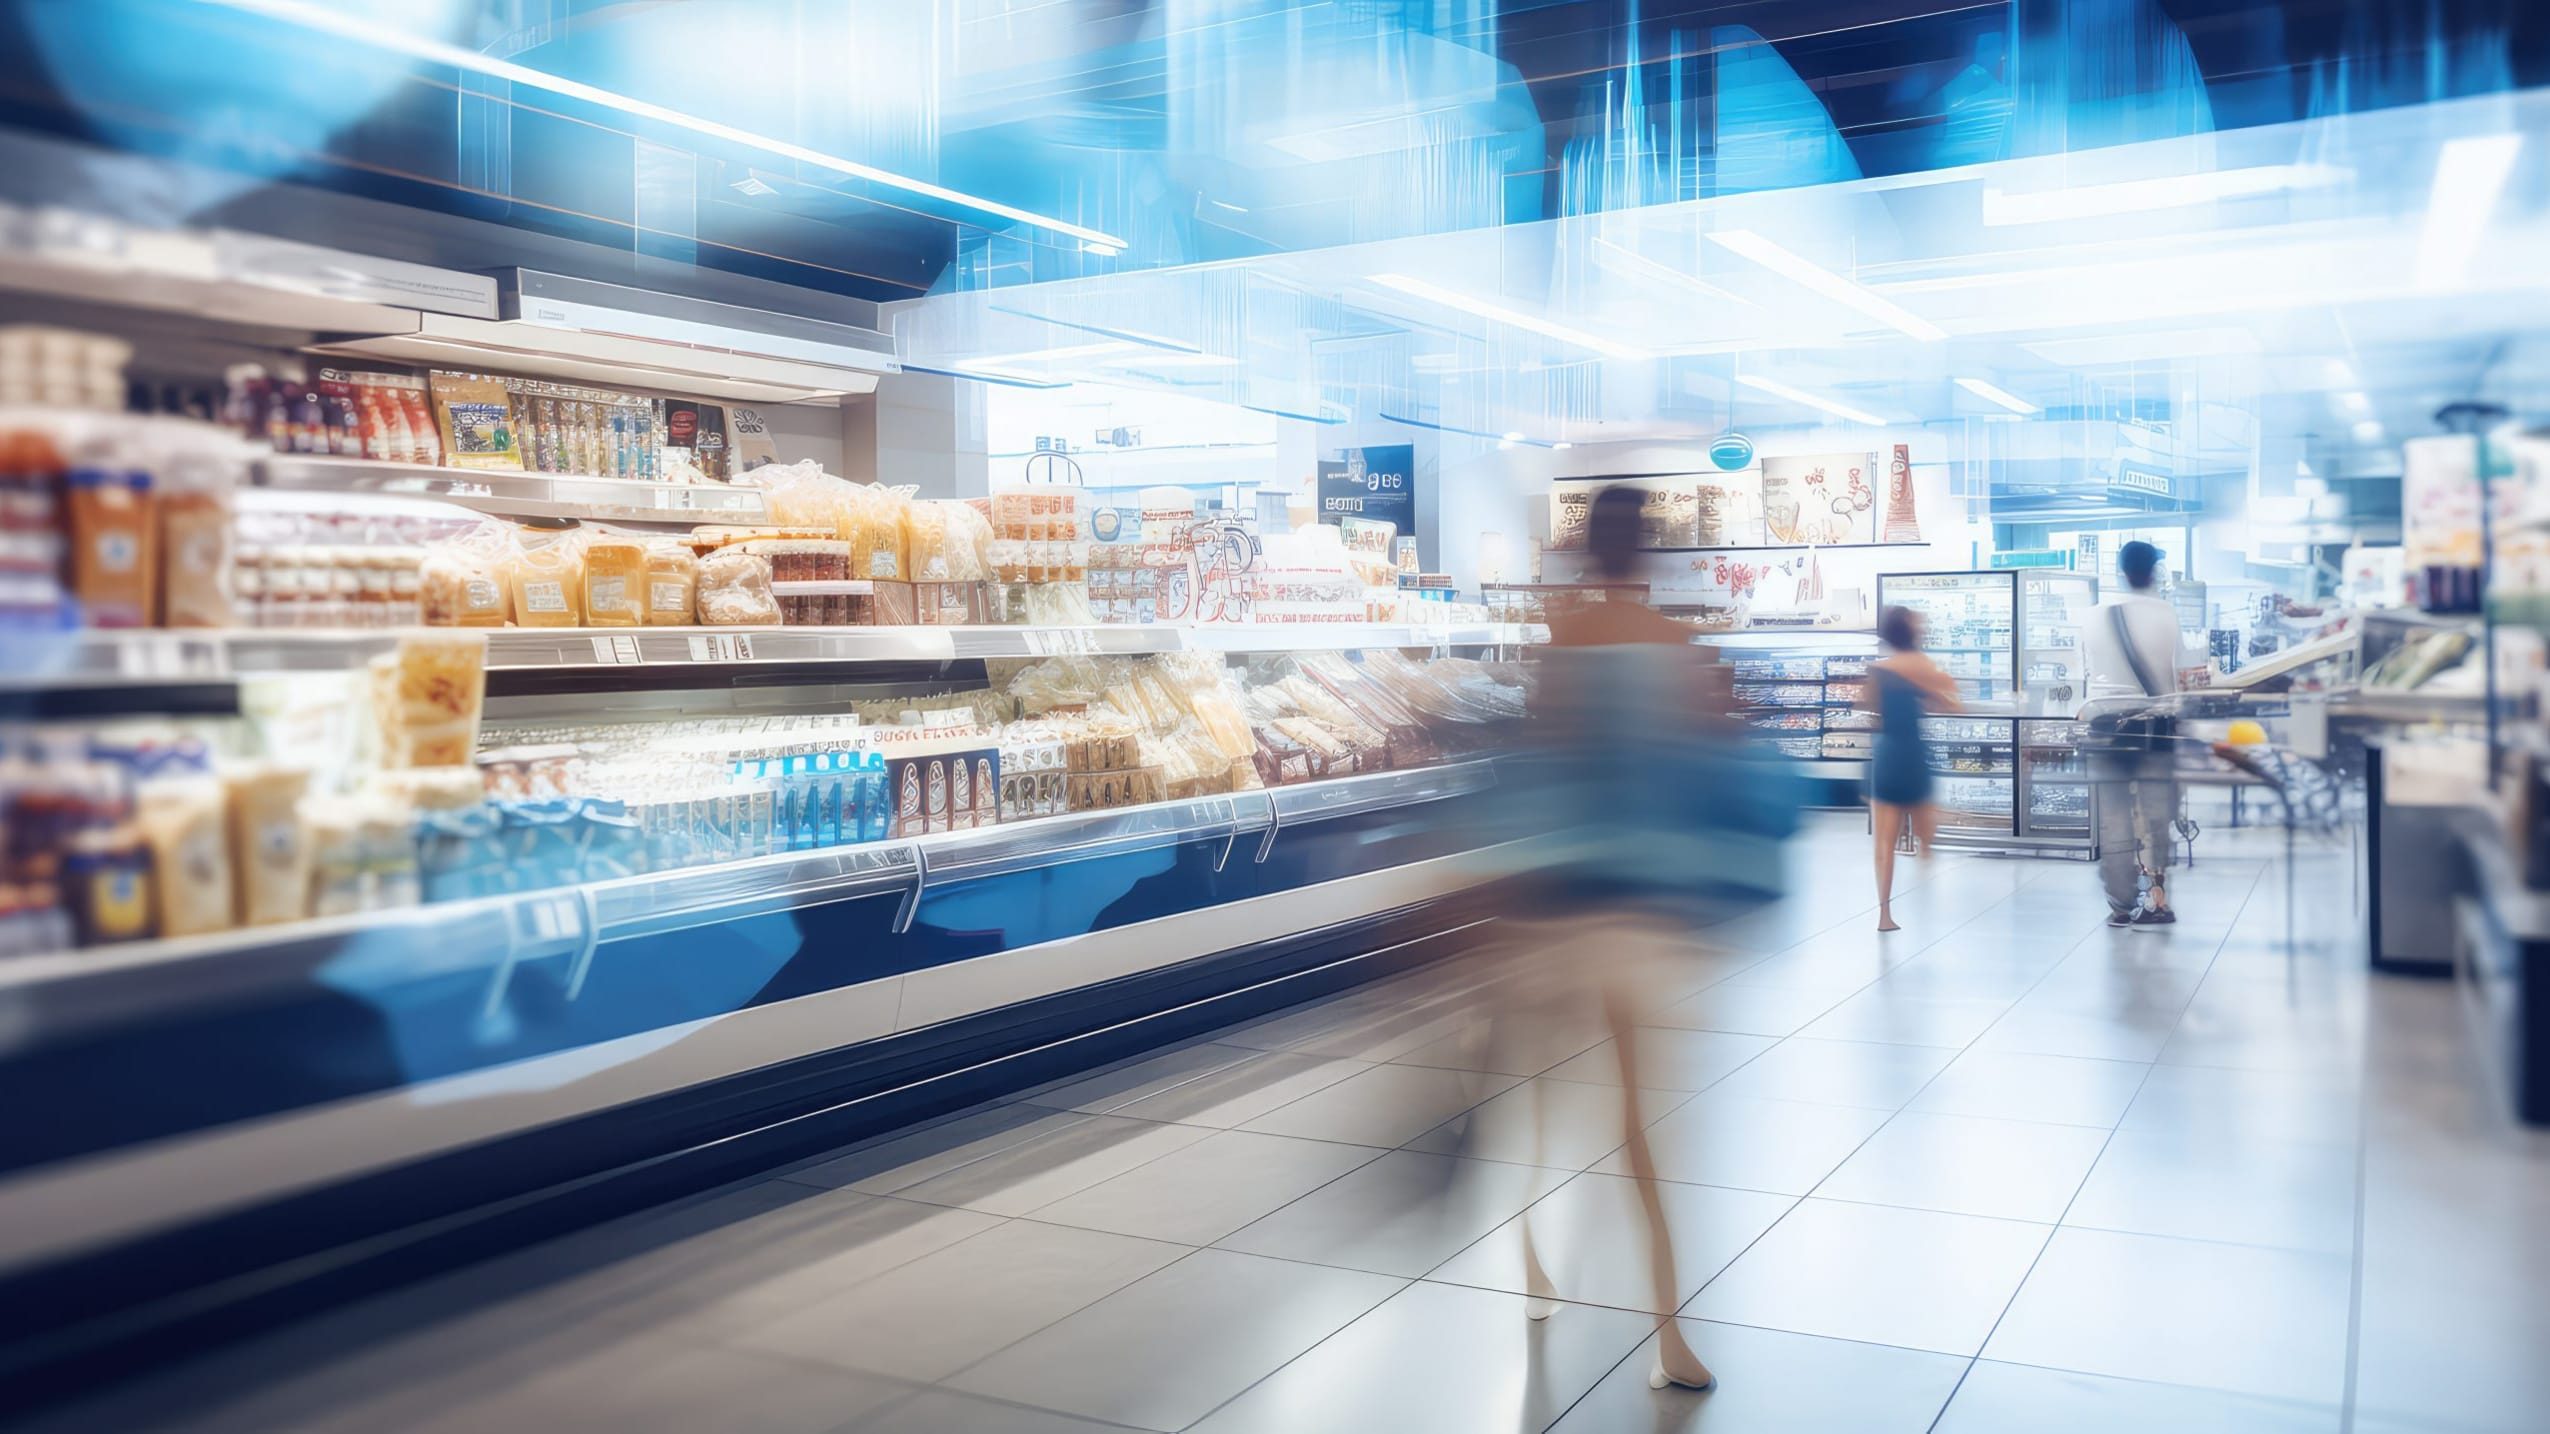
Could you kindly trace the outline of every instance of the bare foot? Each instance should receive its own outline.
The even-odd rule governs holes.
[[[1661,1390],[1672,1384],[1698,1390],[1708,1389],[1715,1384],[1714,1375],[1691,1348],[1677,1327],[1669,1321],[1658,1337],[1657,1357],[1649,1378],[1651,1388]]]
[[[1881,913],[1876,930],[1882,933],[1896,931],[1902,928],[1888,915]]]
[[[1541,1264],[1527,1224],[1524,1233],[1523,1254],[1527,1291],[1525,1310],[1527,1319],[1538,1321],[1546,1320],[1557,1311],[1560,1303],[1556,1286]]]

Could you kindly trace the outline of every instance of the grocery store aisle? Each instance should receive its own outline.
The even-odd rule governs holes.
[[[1632,1185],[1619,1173],[1616,1068],[1591,1023],[1556,1015],[1490,1051],[1469,988],[1482,973],[1454,964],[1362,989],[399,1293],[70,1410],[45,1427],[404,1430],[551,1428],[920,1431],[1706,1431],[2517,1430],[2549,1399],[2550,1141],[2508,1129],[2478,1096],[2450,987],[2366,978],[2353,954],[2344,849],[2308,858],[2298,948],[2288,955],[2272,835],[2214,830],[2173,889],[2184,919],[2172,933],[2106,931],[2093,873],[2078,864],[1951,858],[1908,872],[1895,935],[1874,933],[1860,826],[1834,818],[1803,839],[1791,898],[1719,929],[1644,1015],[1645,1108],[1679,1260],[1673,1309],[1653,1308]],[[1647,1343],[1672,1316],[1722,1378],[1715,1391],[1649,1390]],[[1527,1217],[1565,1303],[1546,1323],[1524,1319],[1518,1231]]]

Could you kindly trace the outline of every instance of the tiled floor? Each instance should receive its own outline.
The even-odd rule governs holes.
[[[2550,1140],[2507,1127],[2481,1092],[2451,989],[2362,973],[2342,852],[2311,857],[2300,941],[2288,954],[2275,844],[2215,825],[2175,891],[2187,919],[2171,934],[2107,932],[2091,872],[2075,864],[1952,858],[1907,872],[1896,935],[1874,933],[1860,832],[1837,820],[1803,838],[1790,899],[1720,928],[1646,1003],[1630,1091],[1607,1029],[1581,1012],[1489,1027],[1459,965],[1352,992],[384,1299],[70,1410],[59,1429],[1010,1431],[1786,1431],[2182,1431],[2421,1434],[2538,1429],[2550,1395]],[[1673,1259],[1659,1291],[1620,1127],[1631,1100],[1648,1126]],[[1721,1377],[1707,1394],[1647,1387],[1653,1332],[1670,1317]],[[1525,1319],[1524,1228],[1564,1301],[1547,1322]]]

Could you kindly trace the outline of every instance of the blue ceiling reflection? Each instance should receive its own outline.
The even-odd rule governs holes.
[[[2320,0],[856,0],[13,0],[0,10],[0,123],[188,161],[223,175],[232,194],[274,184],[313,186],[877,300],[1225,259],[2049,153],[2502,90],[2550,80],[2550,6],[2503,0],[2370,4]],[[199,209],[223,196],[196,184],[185,202]],[[110,195],[93,202],[145,207],[150,196]]]

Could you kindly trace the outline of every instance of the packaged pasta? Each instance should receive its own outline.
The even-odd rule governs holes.
[[[152,856],[159,935],[175,937],[221,931],[234,927],[234,879],[231,862],[226,793],[219,779],[208,777],[173,777],[144,782],[136,792],[136,822]]]
[[[700,560],[696,610],[701,624],[717,626],[772,625],[781,621],[781,613],[771,588],[770,561],[756,554],[728,549],[713,553]]]
[[[914,505],[900,493],[873,485],[850,485],[850,495],[845,504],[846,520],[842,537],[851,544],[851,576],[856,579],[907,581],[910,570],[908,551],[909,512]]]
[[[279,764],[256,764],[231,771],[224,777],[231,847],[236,859],[236,911],[241,925],[256,926],[297,919],[306,914],[311,851],[299,809],[308,786],[308,772]]]
[[[518,469],[523,466],[512,414],[512,396],[503,380],[480,375],[435,371],[431,378],[431,389],[439,427],[443,460],[450,467],[482,469]]]
[[[655,543],[646,550],[645,617],[646,625],[691,625],[694,621],[700,562],[689,549],[677,543]]]
[[[634,627],[646,623],[648,557],[645,548],[637,541],[621,538],[596,538],[583,545],[583,600],[585,625],[596,627]]]

